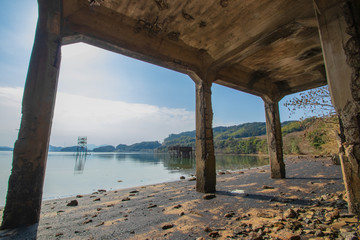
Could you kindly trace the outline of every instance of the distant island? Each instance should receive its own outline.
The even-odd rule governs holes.
[[[156,148],[157,149],[162,145],[157,141],[145,141],[140,143],[136,143],[131,145],[120,144],[115,147],[111,145],[107,145],[96,147],[91,150],[88,151],[93,152],[154,152]],[[51,146],[51,149],[49,146],[49,151],[54,150],[58,152],[76,152],[77,150],[77,146],[66,147],[62,148],[56,147]]]
[[[9,147],[4,146],[0,146],[0,151],[11,151],[14,149]]]
[[[284,150],[284,154],[332,154],[337,145],[334,136],[330,136],[339,128],[336,124],[328,124],[329,121],[321,118],[309,118],[301,121],[286,121],[281,124],[282,128]],[[267,154],[266,122],[253,122],[251,123],[246,123],[233,126],[224,127],[222,126],[213,128],[214,142],[215,152],[227,154]],[[196,132],[194,130],[175,134],[170,134],[161,144],[157,141],[146,141],[130,145],[120,144],[116,146],[106,145],[96,146],[92,144],[88,144],[88,152],[151,152],[164,153],[168,151],[168,147],[177,145],[195,148],[195,138]],[[77,152],[77,146],[63,147],[58,147],[50,145],[49,152]],[[0,147],[0,151],[12,151],[13,149],[9,147]]]

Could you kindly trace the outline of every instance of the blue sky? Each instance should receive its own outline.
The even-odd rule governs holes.
[[[142,141],[161,141],[171,133],[194,130],[195,126],[195,85],[188,76],[81,43],[62,47],[62,58],[57,97],[50,144],[58,146],[67,146],[76,145],[77,136],[88,136],[88,141],[93,144],[130,144]],[[37,0],[2,0],[2,8],[0,8],[0,86],[0,146],[13,146],[19,128],[21,115],[21,99],[33,42],[37,18]],[[235,90],[214,84],[212,89],[213,95],[214,126],[226,126],[255,121],[265,121],[264,106],[261,98]],[[280,103],[281,121],[289,120],[289,113],[282,105],[283,99]],[[291,120],[298,119],[300,112],[298,116],[292,116]]]

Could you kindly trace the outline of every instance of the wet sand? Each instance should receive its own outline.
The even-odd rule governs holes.
[[[166,183],[108,192],[100,190],[92,194],[63,199],[52,200],[43,202],[40,222],[37,235],[37,239],[209,239],[213,238],[224,239],[234,239],[244,238],[256,239],[257,234],[263,239],[274,237],[286,239],[299,235],[304,239],[315,236],[315,232],[289,228],[282,238],[282,231],[286,231],[285,222],[281,228],[276,224],[282,221],[289,222],[284,214],[290,209],[295,209],[297,216],[296,221],[303,224],[304,217],[300,218],[301,213],[308,214],[305,209],[326,208],[329,213],[338,211],[338,215],[323,223],[330,225],[343,217],[354,221],[354,217],[347,214],[345,201],[341,200],[344,189],[342,180],[341,167],[332,164],[329,158],[291,157],[286,157],[286,179],[270,179],[270,166],[225,173],[217,175],[217,191],[213,196],[195,192],[195,181],[187,179]],[[71,202],[77,202],[77,206],[66,206]],[[348,223],[350,232],[354,232],[352,224]]]

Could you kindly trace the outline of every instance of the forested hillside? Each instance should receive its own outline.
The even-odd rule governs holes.
[[[217,127],[213,128],[215,151],[219,153],[248,154],[267,153],[266,130],[266,124],[263,122],[254,122],[252,123],[248,123],[227,127]],[[195,131],[190,131],[177,134],[171,134],[168,138],[164,139],[162,146],[158,150],[159,152],[163,152],[167,151],[168,146],[178,145],[185,146],[191,146],[195,149]],[[299,121],[288,121],[282,123],[283,132],[287,134],[290,133],[305,130],[304,126]]]
[[[337,132],[339,128],[336,117],[324,117],[322,118],[309,118],[302,121],[288,121],[282,123],[283,145],[284,154],[336,154],[338,150],[336,139]],[[215,152],[229,154],[267,154],[268,151],[266,133],[266,124],[262,122],[255,122],[226,127],[217,127],[213,128]],[[195,150],[195,131],[190,131],[177,134],[170,134],[161,145],[158,141],[153,141],[137,143],[130,145],[120,144],[115,147],[107,145],[96,148],[92,151],[97,152],[162,152],[164,153],[168,151],[168,147],[176,145],[185,146],[192,146]],[[77,146],[62,148],[50,146],[50,150],[55,151],[76,152]]]

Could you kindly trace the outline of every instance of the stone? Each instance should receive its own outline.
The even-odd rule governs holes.
[[[157,205],[156,204],[152,204],[148,206],[148,209],[157,207]]]
[[[356,234],[355,232],[348,232],[344,233],[340,233],[341,236],[346,240],[357,240],[359,239]]]
[[[132,194],[140,192],[138,190],[134,190],[129,192],[130,193],[132,193]]]
[[[273,235],[274,238],[276,239],[291,240],[289,239],[294,240],[299,240],[301,239],[299,235],[298,234],[294,234],[292,231],[288,230],[282,230],[278,232]]]
[[[283,229],[285,227],[284,224],[277,222],[279,223],[276,223],[272,226],[275,228],[277,228],[277,230]]]
[[[210,233],[209,232],[209,236],[213,238],[219,237],[220,235],[218,231],[214,231]]]
[[[250,232],[248,236],[248,239],[255,240],[259,240],[263,239],[262,234],[262,232]]]
[[[232,212],[231,213],[227,213],[223,216],[226,218],[230,218],[234,216],[236,214]]]
[[[317,237],[323,237],[324,235],[324,233],[320,230],[316,230],[314,235]]]
[[[101,199],[102,198],[97,198],[92,201],[100,201]]]
[[[77,195],[76,198],[82,198],[84,196],[82,195]]]
[[[330,225],[330,228],[334,230],[338,230],[344,226],[346,226],[346,222],[344,221],[338,221],[340,222],[336,222]]]
[[[90,219],[87,219],[89,220],[84,221],[83,224],[87,224],[92,222],[94,220]]]
[[[303,227],[301,223],[298,221],[294,221],[296,222],[292,222],[291,225],[291,229],[296,230],[297,230]]]
[[[122,201],[127,201],[132,200],[128,197],[126,197],[121,200]]]
[[[265,189],[274,189],[274,187],[265,185],[264,184],[262,188]]]
[[[66,205],[68,206],[78,206],[78,201],[76,200],[71,200],[71,202]]]
[[[343,218],[341,219],[347,223],[357,223],[360,221],[355,217],[351,217],[353,218]]]
[[[174,224],[170,223],[166,224],[165,223],[162,227],[163,230],[166,230],[174,227]]]
[[[215,198],[217,196],[214,194],[205,194],[203,197],[203,199],[208,200]]]
[[[94,227],[98,227],[104,225],[104,222],[102,222],[98,224]]]
[[[286,218],[295,218],[297,217],[297,213],[292,209],[289,209],[285,211],[283,215],[285,219]]]
[[[294,235],[292,236],[291,236],[287,239],[290,240],[301,240],[301,239],[300,235]]]
[[[312,222],[309,218],[305,218],[304,221],[306,224],[310,224]]]
[[[180,179],[183,180],[185,179],[185,176],[181,176]]]
[[[102,189],[98,189],[100,190],[96,190],[100,193],[103,193],[107,191],[108,190]]]
[[[179,204],[173,207],[176,209],[183,207],[181,206],[183,205]]]
[[[192,177],[187,180],[189,181],[196,181],[196,177]]]
[[[207,226],[208,227],[205,227],[204,231],[207,232],[212,232],[212,229],[211,228]]]

